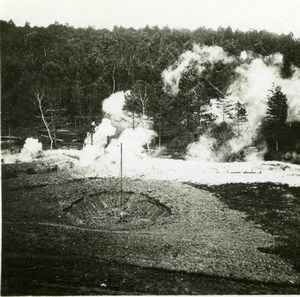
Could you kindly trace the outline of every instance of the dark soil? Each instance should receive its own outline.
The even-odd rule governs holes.
[[[211,294],[299,294],[300,287],[283,284],[276,284],[208,276],[202,274],[179,272],[153,268],[146,268],[127,264],[122,261],[105,260],[106,249],[114,249],[118,254],[118,245],[123,243],[112,241],[110,234],[89,232],[78,229],[57,228],[53,226],[44,226],[33,224],[3,224],[3,231],[2,286],[2,295],[95,295],[166,294],[170,295],[177,294],[194,294],[198,295]],[[100,258],[97,253],[103,254]]]
[[[54,256],[44,255],[34,256],[30,254],[21,254],[13,255],[5,255],[2,262],[4,269],[4,277],[2,283],[2,295],[99,295],[134,295],[136,294],[179,295],[230,294],[295,294],[299,293],[299,289],[295,287],[273,284],[273,285],[256,282],[237,281],[225,278],[215,278],[197,274],[170,271],[153,268],[143,268],[136,266],[116,262],[100,260],[94,257],[90,257],[58,255]]]
[[[213,186],[199,185],[192,184],[194,187],[207,190],[217,195],[221,201],[225,203],[228,207],[245,213],[248,220],[252,221],[259,225],[265,231],[276,236],[277,245],[269,248],[261,248],[262,252],[276,254],[289,261],[293,264],[295,270],[300,271],[300,187],[290,187],[287,185],[283,185],[268,183],[256,183],[254,184],[229,184]]]

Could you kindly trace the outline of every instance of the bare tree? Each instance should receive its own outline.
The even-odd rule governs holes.
[[[147,114],[149,102],[148,87],[147,83],[143,81],[138,81],[134,84],[132,92],[127,97],[125,108],[132,113],[133,123],[133,130],[135,127],[135,122],[136,114],[140,114],[141,118],[142,127],[147,127]],[[149,143],[146,143],[148,151],[150,150],[149,145]]]
[[[35,107],[36,105],[39,110],[39,112],[45,127],[47,131],[50,142],[50,148],[52,151],[53,147],[53,138],[51,134],[50,128],[50,124],[52,123],[48,123],[45,117],[45,113],[48,111],[43,109],[43,104],[42,104],[45,97],[45,93],[43,88],[42,90],[37,90],[34,92],[34,96],[35,102],[34,101]]]
[[[142,110],[143,122],[143,126],[144,124],[144,118],[146,115],[146,111],[148,103],[149,97],[148,99],[147,90],[147,85],[145,85],[143,90],[139,89],[141,90],[138,91],[137,102],[140,107],[141,112]]]

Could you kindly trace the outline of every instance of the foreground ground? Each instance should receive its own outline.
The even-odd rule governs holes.
[[[58,170],[56,166],[44,166],[35,164],[3,166],[3,207],[2,295],[123,294],[268,294],[296,294],[300,292],[299,263],[299,212],[300,204],[299,187],[269,183],[233,184],[206,186],[193,183],[185,184],[178,181],[166,181],[133,179],[126,178],[123,182],[123,193],[121,197],[119,178],[85,178],[70,168]]]

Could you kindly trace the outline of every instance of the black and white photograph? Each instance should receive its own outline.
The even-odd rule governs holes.
[[[300,0],[0,0],[1,68],[1,296],[218,295],[300,295]]]

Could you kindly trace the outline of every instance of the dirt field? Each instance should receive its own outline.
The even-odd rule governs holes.
[[[120,180],[115,178],[86,178],[73,171],[70,164],[67,171],[58,167],[32,164],[3,166],[2,201],[3,216],[2,295],[123,294],[292,294],[300,293],[299,248],[299,207],[300,203],[299,188],[269,183],[231,184],[210,187],[197,184],[184,184],[178,181],[168,181],[125,178],[123,182],[123,194],[120,193]]]

